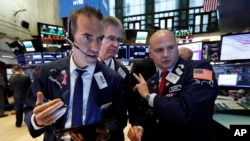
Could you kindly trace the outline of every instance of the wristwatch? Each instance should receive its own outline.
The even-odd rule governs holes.
[[[149,101],[150,95],[151,94],[147,94],[145,98],[148,102]]]

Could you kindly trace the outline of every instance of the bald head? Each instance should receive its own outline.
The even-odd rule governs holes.
[[[191,60],[193,55],[193,53],[191,49],[184,47],[180,47],[182,48],[178,48],[179,52],[179,56],[183,59],[186,60]]]
[[[167,30],[158,30],[152,35],[149,41],[150,46],[149,53],[149,54],[153,61],[160,69],[164,71],[174,66],[177,62],[179,58],[177,42],[176,43],[176,39],[172,32]]]
[[[161,37],[164,38],[166,38],[164,39],[172,42],[175,42],[176,44],[176,38],[172,32],[168,30],[159,30],[155,32],[150,38],[149,43],[151,47],[152,45],[152,44],[158,41],[162,41]]]

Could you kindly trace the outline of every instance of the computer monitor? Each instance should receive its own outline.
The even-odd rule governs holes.
[[[117,59],[128,59],[128,55],[126,54],[128,54],[127,47],[126,45],[121,45],[123,46],[119,46],[119,51],[117,55],[116,56]]]
[[[18,65],[23,66],[27,65],[26,64],[25,58],[24,54],[18,54],[20,55],[16,55],[16,60],[17,58]]]
[[[130,45],[129,48],[129,59],[141,59],[149,57],[149,45]]]
[[[43,64],[43,60],[41,52],[28,52],[24,54],[26,65],[27,66],[38,66],[42,64]]]
[[[239,33],[241,34],[237,34],[223,35],[222,34],[221,39],[220,56],[219,54],[220,61],[234,62],[237,61],[245,61],[250,60],[250,33]]]
[[[250,63],[239,63],[235,64],[227,64],[213,65],[213,69],[215,73],[215,75],[218,81],[218,85],[220,86],[227,87],[244,88],[250,88],[250,77],[249,73],[250,67]]]
[[[135,43],[138,44],[146,44],[148,35],[148,31],[137,31],[136,36]]]
[[[24,41],[22,42],[27,52],[35,52],[35,48],[31,40],[26,40],[28,41]]]
[[[43,62],[45,63],[49,63],[49,62],[61,59],[65,57],[66,56],[66,52],[43,52],[42,54],[43,58]]]
[[[179,43],[178,48],[184,47],[188,48],[193,51],[192,61],[193,60],[202,60],[202,42],[201,41],[199,42],[194,42],[190,43],[180,44]]]

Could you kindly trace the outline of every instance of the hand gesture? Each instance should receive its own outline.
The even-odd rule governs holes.
[[[40,92],[37,92],[37,98],[36,105],[38,105],[34,108],[33,113],[35,116],[35,121],[38,126],[45,126],[50,125],[54,123],[66,112],[66,108],[62,108],[64,104],[62,100],[58,98],[45,103],[43,103],[44,96],[42,92],[38,91]]]
[[[130,127],[130,128],[128,132],[128,136],[131,141],[141,141],[141,138],[143,133],[142,129],[137,126],[134,126]]]
[[[135,88],[134,86],[133,91],[138,91],[141,97],[145,98],[148,93],[149,95],[149,90],[147,84],[147,82],[146,82],[141,74],[139,74],[139,76],[134,73],[133,74],[133,75],[137,80],[139,83],[135,85]]]

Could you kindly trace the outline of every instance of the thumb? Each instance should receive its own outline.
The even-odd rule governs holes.
[[[43,94],[40,90],[38,93],[37,91],[37,98],[36,105],[40,105],[43,104],[44,95]]]

